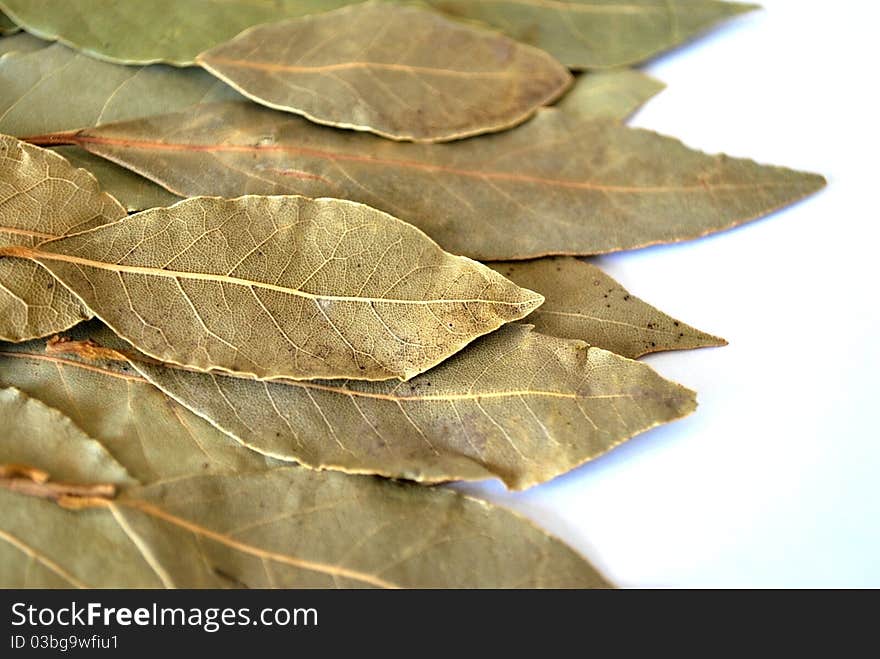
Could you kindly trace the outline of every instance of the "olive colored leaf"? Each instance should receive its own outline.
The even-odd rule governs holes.
[[[57,43],[37,51],[0,60],[0,132],[17,136],[90,127],[107,123],[184,110],[205,102],[243,100],[239,94],[204,71],[197,69],[179,69],[163,65],[132,67],[99,61]]]
[[[671,317],[632,295],[617,282],[594,265],[569,257],[560,257],[520,262],[491,262],[486,264],[517,284],[544,294],[546,302],[526,319],[537,331],[556,337],[582,340],[592,345],[632,359],[656,352],[728,345],[725,340],[705,333]]]
[[[147,483],[199,473],[235,473],[266,468],[278,464],[256,453],[245,450],[235,441],[166,396],[125,364],[103,361],[85,360],[72,355],[47,350],[46,340],[19,344],[0,344],[0,386],[15,387],[66,415],[90,437],[99,442],[140,482]],[[68,338],[84,340],[95,331],[94,321],[77,327],[68,334]],[[62,472],[53,465],[42,464],[35,458],[16,461],[43,467],[54,475]],[[96,475],[94,482],[113,481]]]
[[[47,39],[60,41],[99,59],[126,64],[149,64],[162,62],[182,66],[192,65],[197,54],[232,38],[246,28],[259,24],[338,8],[360,0],[153,0],[146,2],[140,0],[32,0],[0,0],[0,8],[35,35]]]
[[[650,99],[666,87],[663,83],[640,72],[627,69],[621,69],[584,74],[577,78],[572,88],[554,107],[570,116],[585,119],[596,119],[605,118],[623,121]]]
[[[182,110],[204,102],[243,99],[235,91],[203,71],[196,69],[182,70],[167,66],[130,67],[99,61],[59,44],[55,44],[26,56],[4,58],[0,63],[0,132],[18,136],[82,128],[105,123]],[[93,173],[104,188],[131,211],[173,204],[179,199],[150,181],[105,160],[99,160],[79,149],[63,149],[62,155]],[[47,44],[23,33],[0,41],[0,49],[5,41],[25,37]]]
[[[428,372],[405,383],[372,383],[336,381],[262,382],[172,368],[134,359],[131,365],[170,396],[258,452],[315,468],[378,475],[427,483],[498,478],[512,489],[524,489],[551,479],[605,453],[636,434],[690,414],[696,408],[694,393],[662,378],[649,367],[577,341],[554,338],[534,332],[527,326],[512,324],[488,335]]]
[[[250,28],[231,41],[200,54],[196,62],[250,98],[270,107],[300,114],[320,124],[369,131],[392,139],[425,142],[445,141],[510,128],[528,119],[540,106],[551,103],[567,89],[573,80],[567,69],[541,50],[516,42],[502,35],[452,21],[436,12],[384,3],[368,2],[330,12]]]
[[[32,479],[37,485],[44,484],[50,475],[53,480],[62,480],[74,483],[110,483],[124,485],[132,485],[136,483],[123,466],[113,458],[103,445],[90,437],[69,418],[57,410],[13,387],[0,387],[0,465],[20,465],[23,472],[28,465]],[[0,475],[0,481],[7,477],[7,473]],[[0,377],[7,379],[5,372]]]
[[[481,260],[527,259],[554,254],[590,255],[694,238],[750,221],[802,198],[825,186],[821,176],[693,151],[674,139],[605,119],[588,121],[546,108],[518,129],[445,144],[397,143],[368,134],[340,131],[248,103],[208,104],[188,112],[153,117],[74,132],[31,137],[39,144],[74,144],[132,169],[181,195],[300,194],[313,197],[332,196],[366,203],[416,225],[449,251]]]
[[[544,298],[516,286],[482,264],[444,252],[418,229],[370,207],[344,200],[252,196],[235,199],[193,198],[170,207],[145,211],[102,228],[7,252],[36,260],[57,277],[118,334],[153,358],[198,369],[240,373],[262,379],[352,378],[361,380],[408,379],[439,363],[481,335],[530,313]]]
[[[67,511],[45,501],[0,490],[0,587],[605,587],[609,585],[593,567],[565,545],[512,513],[449,491],[295,468],[272,468],[272,462],[226,461],[237,454],[222,447],[224,437],[123,366],[110,361],[88,362],[58,353],[64,346],[45,351],[43,341],[29,346],[0,345],[0,382],[18,381],[75,412],[93,437],[101,437],[117,460],[150,487],[124,487],[119,495],[64,502],[93,510]],[[51,475],[70,474],[58,465],[66,456],[44,455],[40,465]],[[71,338],[99,334],[90,323],[71,332]],[[77,449],[63,468],[68,470],[89,456]],[[3,453],[4,442],[0,439],[0,460],[20,461],[29,455]],[[92,480],[103,483],[117,480],[95,469]],[[55,433],[55,428],[32,424],[31,429]],[[260,456],[235,446],[240,456]],[[200,428],[186,433],[178,425]],[[188,420],[175,423],[172,414]],[[41,431],[34,440],[46,441]]]
[[[126,211],[115,199],[101,191],[94,177],[84,170],[75,168],[62,157],[50,151],[21,142],[9,136],[0,135],[0,249],[13,247],[30,248],[45,240],[94,227],[124,217]],[[91,316],[87,308],[63,287],[47,272],[34,263],[0,256],[0,340],[22,341],[61,331]]]
[[[38,497],[49,498],[54,482],[64,480],[82,484],[79,489],[84,492],[104,489],[107,485],[89,487],[89,483],[131,485],[132,481],[125,468],[111,457],[101,444],[88,436],[61,413],[12,388],[0,389],[0,462],[21,464],[20,471],[31,476],[32,491],[26,490],[27,479],[0,478],[0,588],[65,588],[86,586],[73,572],[89,575],[97,585],[161,586],[135,546],[111,514],[74,514]],[[5,368],[0,368],[0,378],[7,375]],[[147,579],[134,578],[138,572]]]
[[[0,13],[0,35],[12,34],[19,31],[20,29],[9,17],[4,14]]]
[[[542,48],[571,69],[613,68],[639,63],[695,37],[723,20],[756,9],[757,5],[705,0],[426,0],[429,5],[452,16],[483,22],[500,30],[517,40]]]
[[[235,475],[194,476],[127,490],[114,500],[94,499],[91,510],[66,511],[46,502],[0,491],[0,586],[40,586],[224,588],[568,588],[609,587],[608,583],[583,557],[516,514],[453,492],[379,480],[286,467],[269,471]]]
[[[0,8],[31,32],[43,38],[61,41],[100,59],[130,64],[170,63],[178,65],[191,65],[198,53],[227,41],[250,26],[326,11],[353,4],[360,0],[280,0],[257,2],[246,0],[119,0],[0,0]],[[421,3],[397,0],[405,4],[425,4],[448,15],[497,28],[514,39],[544,49],[571,69],[618,67],[637,63],[690,39],[723,20],[756,8],[752,5],[704,0],[425,0]]]
[[[21,32],[0,38],[0,58],[15,54],[25,54],[48,47],[50,43],[37,38],[25,32]]]
[[[56,147],[52,150],[60,154],[75,166],[88,170],[97,180],[101,188],[116,199],[130,212],[172,205],[180,200],[180,198],[157,184],[129,170],[74,146]]]
[[[47,501],[0,489],[0,588],[83,588],[94,587],[161,588],[163,584],[137,546],[110,512],[72,512]]]

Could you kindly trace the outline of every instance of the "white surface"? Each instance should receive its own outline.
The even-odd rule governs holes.
[[[616,582],[625,586],[723,587],[880,587],[880,419],[876,417],[880,361],[878,206],[877,160],[880,155],[876,54],[880,7],[864,0],[763,0],[764,9],[736,20],[696,42],[643,67],[669,85],[631,123],[678,137],[691,147],[824,174],[829,188],[804,202],[753,224],[699,241],[615,255],[595,261],[635,294],[689,323],[730,340],[730,347],[653,356],[645,359],[661,373],[698,391],[700,408],[692,417],[646,434],[583,468],[525,493],[511,494],[492,484],[462,488],[521,511],[587,555]]]

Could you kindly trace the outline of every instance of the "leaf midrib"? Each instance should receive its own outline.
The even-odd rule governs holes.
[[[797,187],[808,187],[805,181],[763,181],[740,183],[700,183],[685,185],[640,186],[607,184],[567,179],[555,179],[512,172],[462,169],[448,166],[415,161],[356,155],[288,145],[193,144],[107,137],[77,133],[61,133],[52,135],[25,137],[24,140],[38,143],[45,139],[47,144],[76,144],[88,150],[88,144],[137,150],[224,153],[245,153],[276,152],[291,153],[333,161],[359,162],[374,165],[415,169],[434,173],[438,172],[469,178],[541,185],[549,187],[589,190],[610,193],[633,194],[674,194],[692,192],[708,193],[713,191]]]
[[[378,298],[355,296],[326,295],[310,293],[293,288],[226,275],[210,273],[196,273],[141,266],[136,266],[104,262],[71,255],[21,247],[6,248],[2,253],[39,261],[56,261],[119,273],[161,277],[177,280],[186,279],[200,281],[209,281],[252,288],[260,288],[315,301],[394,304],[422,306],[440,304],[483,304],[516,307],[526,307],[539,301],[540,297],[513,302],[474,298],[423,300],[413,300],[393,298]]]
[[[168,512],[157,506],[141,500],[124,498],[105,504],[112,511],[121,506],[136,510],[155,519],[163,521],[201,537],[217,542],[231,549],[263,559],[297,568],[358,581],[384,589],[400,589],[399,585],[372,575],[340,566],[303,559],[282,553],[269,551],[235,539]]]
[[[335,387],[312,381],[275,380],[272,384],[296,387],[300,389],[321,391],[343,396],[386,401],[397,403],[410,403],[472,401],[512,397],[537,397],[573,400],[590,400],[632,398],[630,394],[584,395],[579,394],[541,390],[509,390],[489,392],[450,394],[400,395],[360,391],[341,386]],[[77,361],[50,355],[21,352],[0,351],[2,357],[35,359],[60,365],[78,368],[116,378],[152,385],[150,381],[143,377],[126,374]],[[172,364],[160,364],[165,368],[214,377],[228,377],[256,382],[261,381],[230,375],[219,376],[213,373],[203,373]]]
[[[349,70],[361,68],[452,77],[477,78],[532,78],[546,80],[547,75],[528,75],[514,71],[505,70],[497,71],[466,71],[405,64],[364,61],[353,61],[309,66],[297,65],[290,65],[262,60],[244,60],[221,57],[210,56],[197,59],[198,63],[210,69],[217,65],[251,69],[270,72],[317,74],[334,71]]]

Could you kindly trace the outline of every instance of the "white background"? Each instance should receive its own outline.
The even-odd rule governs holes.
[[[634,118],[633,124],[678,137],[691,147],[824,174],[829,188],[804,202],[744,227],[690,243],[615,255],[595,260],[634,294],[689,323],[730,340],[729,347],[651,356],[645,359],[661,373],[698,391],[700,407],[694,416],[640,436],[601,459],[526,493],[507,493],[495,483],[465,486],[466,490],[517,509],[585,554],[614,581],[623,586],[721,587],[880,587],[880,361],[878,203],[880,78],[878,66],[880,7],[870,0],[761,0],[765,9],[738,19],[643,68],[669,86]]]

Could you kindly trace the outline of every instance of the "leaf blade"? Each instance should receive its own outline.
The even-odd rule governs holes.
[[[512,513],[453,492],[331,473],[323,474],[295,468],[279,468],[270,471],[232,476],[196,476],[129,490],[113,502],[101,502],[98,510],[68,512],[45,502],[0,491],[0,583],[4,586],[77,587],[296,588],[406,587],[411,588],[501,588],[524,587],[565,588],[609,587],[609,583],[585,560],[560,541]],[[27,570],[35,558],[42,569],[36,576]]]
[[[124,208],[114,199],[100,190],[96,180],[84,170],[75,168],[62,157],[50,151],[21,142],[9,136],[0,135],[0,248],[32,248],[44,240],[116,220],[126,215]],[[0,340],[23,341],[59,332],[91,317],[91,313],[71,294],[58,284],[51,275],[34,264],[23,260],[0,257]]]
[[[0,434],[0,463],[26,465],[46,472],[55,480],[77,483],[111,483],[130,486],[136,482],[122,465],[114,459],[102,444],[90,437],[59,411],[13,387],[2,387],[0,391],[0,423],[2,427]]]
[[[90,510],[68,511],[42,500],[0,490],[0,584],[4,587],[528,587],[609,587],[608,582],[587,562],[564,544],[512,513],[452,492],[358,477],[263,464],[244,471],[202,473],[200,448],[188,441],[176,455],[155,463],[156,471],[143,470],[136,449],[116,451],[125,468],[142,473],[147,487],[126,486],[118,499],[83,502]],[[21,356],[3,358],[0,378],[17,373],[16,379],[43,384],[45,372],[33,374],[34,357],[20,346],[4,346]],[[159,425],[142,436],[145,452],[157,455],[167,452]],[[83,409],[82,414],[120,449],[126,444],[100,428],[101,420]],[[95,366],[82,363],[71,367],[85,373]],[[91,468],[86,472],[105,479],[108,474]],[[46,467],[59,467],[57,455]],[[193,470],[188,476],[177,459]],[[94,400],[85,394],[79,401]]]
[[[260,4],[243,0],[156,0],[147,6],[137,0],[117,0],[111,4],[96,0],[68,0],[61,7],[53,0],[1,0],[0,7],[34,34],[49,40],[57,40],[98,59],[124,64],[143,64],[166,63],[178,66],[190,66],[199,52],[230,39],[246,27],[291,16],[297,16],[350,4],[352,0],[285,0]],[[131,26],[131,30],[120,30],[119,25]],[[190,28],[181,31],[181,25]]]
[[[3,58],[0,62],[0,132],[18,136],[75,129],[184,109],[206,101],[242,100],[240,95],[205,72],[196,69],[182,70],[165,66],[129,67],[96,60],[59,44],[40,42],[46,46],[36,52]],[[100,160],[80,149],[62,147],[57,151],[78,166],[86,168],[96,176],[103,187],[131,211],[174,204],[179,198],[148,180],[105,160]],[[14,38],[36,39],[25,33]],[[76,94],[68,93],[71,88],[78,90]]]
[[[313,468],[376,475],[425,483],[498,478],[510,489],[524,489],[548,481],[604,454],[641,432],[690,414],[696,407],[694,393],[662,378],[648,367],[578,341],[559,339],[532,332],[528,326],[510,325],[482,338],[446,362],[404,384],[315,381],[262,383],[212,374],[200,374],[132,358],[133,367],[164,392],[254,451],[283,460],[292,460]]]
[[[344,197],[379,208],[416,225],[448,250],[480,260],[515,260],[554,255],[588,255],[692,239],[748,222],[794,202],[822,188],[826,181],[820,176],[692,150],[677,140],[607,120],[583,120],[549,108],[516,130],[445,144],[396,143],[363,133],[353,134],[315,125],[305,120],[245,104],[210,104],[190,113],[165,115],[54,136],[34,137],[34,141],[73,143],[144,175],[180,195],[291,194]]]
[[[319,124],[372,132],[391,139],[424,142],[439,142],[508,129],[526,120],[541,106],[555,101],[573,82],[568,71],[544,52],[515,42],[502,35],[454,22],[437,13],[417,8],[367,2],[325,13],[250,28],[234,39],[198,55],[200,65],[256,102],[273,108],[302,115]],[[469,53],[465,60],[457,55],[462,51]]]
[[[728,341],[703,332],[669,316],[632,295],[617,282],[594,265],[568,257],[532,261],[487,263],[494,269],[516,283],[545,295],[545,303],[526,318],[525,322],[533,323],[537,331],[556,337],[580,340],[631,359],[662,351],[724,346]]]
[[[161,588],[163,584],[135,545],[110,514],[83,514],[65,510],[50,502],[0,490],[0,571],[0,585],[5,588],[107,588],[112,587]]]
[[[9,17],[2,13],[0,13],[0,35],[11,34],[16,32],[20,30],[20,29]]]
[[[626,69],[587,73],[578,77],[573,86],[560,101],[553,106],[557,110],[576,117],[586,119],[614,119],[623,121],[640,108],[646,102],[665,88],[665,84],[638,71]]]
[[[129,368],[108,362],[93,362],[47,350],[47,342],[41,340],[28,343],[0,346],[0,385],[19,389],[66,415],[89,436],[104,446],[139,482],[146,483],[198,473],[230,473],[263,469],[276,464],[253,452],[244,450],[223,433],[171,400]],[[92,322],[66,333],[67,338],[82,340],[93,334]],[[45,465],[52,474],[58,470],[54,465]]]
[[[243,197],[232,200],[205,197],[185,200],[172,207],[142,212],[101,229],[14,250],[19,255],[39,261],[121,336],[153,358],[206,371],[214,370],[245,374],[260,379],[293,378],[408,379],[445,359],[479,336],[525,315],[541,303],[542,297],[515,286],[481,264],[446,253],[416,228],[364,205],[333,199],[313,200],[300,197]]]
[[[672,0],[663,3],[648,0],[428,0],[424,3],[400,0],[401,4],[425,4],[448,15],[494,27],[517,40],[545,49],[571,69],[620,67],[635,64],[690,39],[723,20],[753,10],[756,6],[709,0]],[[355,0],[282,0],[263,7],[241,0],[155,0],[147,7],[136,0],[116,0],[110,8],[99,0],[66,0],[62,9],[51,0],[0,0],[0,6],[31,32],[46,39],[59,40],[100,59],[129,64],[171,63],[180,66],[192,65],[198,53],[230,39],[244,29],[257,24],[320,12],[354,4]],[[135,38],[117,28],[119,24],[133,25]],[[192,29],[181,30],[181,24]]]
[[[86,170],[96,178],[101,188],[120,202],[129,212],[133,212],[172,205],[180,201],[180,197],[149,180],[131,171],[77,147],[62,147],[50,149],[69,161],[72,165]]]
[[[120,503],[120,512],[137,532],[156,534],[156,518],[163,517],[175,534],[185,529],[187,543],[177,547],[178,555],[166,550],[158,557],[169,565],[190,565],[199,548],[191,533],[208,540],[206,555],[226,573],[235,574],[250,587],[516,587],[607,587],[608,583],[589,564],[563,544],[507,511],[443,490],[421,488],[360,477],[284,468],[208,486],[198,477],[176,484],[139,489]],[[230,537],[228,519],[234,516],[231,496],[227,492],[250,498],[259,515],[249,521],[251,526]],[[210,493],[220,494],[220,510],[213,511],[198,504]],[[312,502],[308,526],[297,523],[296,514],[310,498]],[[455,571],[437,570],[441,564],[463,564],[472,568]],[[554,567],[542,574],[539,568],[541,555]],[[343,532],[320,532],[328,522]],[[292,492],[286,497],[271,496],[272,492]],[[271,574],[264,568],[262,558],[270,561]],[[190,576],[178,586],[195,585]],[[356,542],[360,538],[371,538],[367,544]],[[155,543],[162,551],[169,545]],[[267,526],[263,520],[276,520]]]
[[[0,131],[17,136],[82,128],[186,109],[205,102],[243,100],[240,95],[205,72],[197,69],[182,70],[163,65],[131,67],[96,60],[57,42],[37,51],[3,59],[0,63]],[[71,88],[77,89],[77,94],[70,95]],[[65,98],[66,103],[58,103],[58,98]]]
[[[546,50],[571,69],[602,69],[634,65],[696,37],[718,23],[733,17],[757,9],[756,5],[708,0],[672,0],[664,2],[648,0],[427,0],[429,5],[452,15],[493,25],[515,39],[530,43]]]
[[[25,32],[21,32],[0,37],[0,58],[12,55],[24,54],[45,48],[50,44],[41,40]]]

